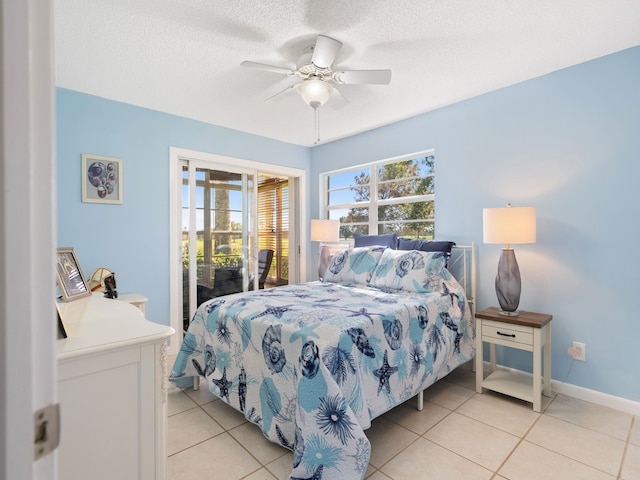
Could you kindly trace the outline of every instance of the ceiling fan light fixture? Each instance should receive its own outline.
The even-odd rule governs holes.
[[[317,78],[310,78],[305,80],[297,86],[297,91],[305,102],[314,109],[324,104],[329,98],[332,92],[333,88],[330,84]]]

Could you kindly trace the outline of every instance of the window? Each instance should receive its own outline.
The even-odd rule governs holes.
[[[354,233],[369,234],[397,233],[404,237],[430,239],[434,238],[435,228],[434,222],[435,204],[434,190],[435,186],[434,159],[433,151],[404,158],[377,162],[372,164],[327,173],[324,177],[326,194],[325,199],[325,210],[326,218],[340,220],[340,238],[347,241],[352,238]]]

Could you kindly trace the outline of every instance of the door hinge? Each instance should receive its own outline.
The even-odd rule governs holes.
[[[58,447],[60,439],[60,413],[59,404],[51,404],[39,410],[34,413],[34,461],[38,459],[54,450]]]

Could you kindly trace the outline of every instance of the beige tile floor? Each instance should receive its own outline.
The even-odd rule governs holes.
[[[609,479],[640,480],[640,418],[563,395],[554,396],[541,414],[532,412],[530,404],[493,393],[477,394],[474,388],[474,373],[459,369],[426,391],[424,411],[418,412],[415,398],[376,419],[366,433],[372,444],[372,453],[366,478],[370,480],[438,479],[471,480],[544,480],[551,479],[572,480]],[[204,385],[198,391],[170,388],[168,406],[168,480],[222,479],[227,480],[286,480],[292,465],[292,453],[266,440],[259,429],[245,420],[244,416],[210,394]]]

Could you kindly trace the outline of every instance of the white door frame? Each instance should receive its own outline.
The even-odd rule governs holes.
[[[170,338],[169,349],[169,354],[177,354],[183,338],[182,313],[182,303],[181,226],[181,189],[182,183],[181,164],[184,160],[234,166],[243,170],[253,170],[280,176],[285,176],[296,179],[299,188],[291,190],[291,194],[298,195],[295,202],[298,208],[293,210],[298,217],[290,220],[290,225],[298,227],[295,231],[293,238],[295,241],[290,243],[290,251],[299,252],[296,258],[299,276],[291,280],[297,282],[306,280],[306,252],[307,234],[306,229],[300,227],[307,224],[306,211],[306,171],[298,169],[231,157],[174,147],[170,147],[169,156],[169,164],[170,168],[169,177],[170,184],[169,243],[170,311],[170,322],[176,333]]]
[[[41,480],[57,479],[57,455],[53,452],[34,462],[34,411],[57,401],[57,386],[55,284],[56,197],[55,192],[55,97],[53,57],[53,2],[49,0],[3,0],[0,6],[0,109],[2,113],[0,133],[0,290],[2,297],[0,304],[0,410],[0,480],[26,479]]]

